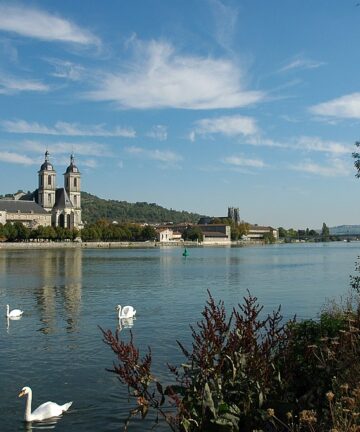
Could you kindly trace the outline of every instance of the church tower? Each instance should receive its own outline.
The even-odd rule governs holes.
[[[41,166],[38,172],[39,185],[38,186],[38,204],[42,206],[46,211],[50,212],[55,204],[56,184],[56,173],[52,165],[49,160],[49,153],[46,149],[45,156],[45,161]]]
[[[73,206],[74,212],[74,227],[82,227],[81,214],[81,194],[80,173],[77,167],[74,163],[74,158],[73,153],[70,158],[70,164],[67,168],[64,174],[64,183],[65,189],[70,200]]]

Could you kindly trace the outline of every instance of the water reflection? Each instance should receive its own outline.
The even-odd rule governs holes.
[[[18,316],[12,317],[6,317],[7,319],[7,333],[10,333],[10,321],[17,321],[21,319],[22,317],[22,315]]]
[[[78,327],[81,302],[82,280],[82,249],[75,249],[73,250],[47,250],[43,252],[41,264],[33,267],[38,271],[37,278],[40,282],[40,286],[34,292],[37,304],[40,314],[40,320],[43,324],[40,331],[47,335],[56,332],[57,315],[65,314],[66,328],[68,332],[72,332],[77,331]]]
[[[135,319],[137,318],[132,317],[130,318],[126,318],[118,319],[118,323],[117,330],[120,331],[124,329],[130,329],[133,327]]]
[[[27,432],[31,432],[33,430],[44,430],[55,429],[56,425],[58,421],[62,417],[52,417],[51,419],[45,420],[41,422],[24,422],[24,428],[23,430]]]

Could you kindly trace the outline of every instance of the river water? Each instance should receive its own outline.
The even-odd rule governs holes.
[[[0,308],[3,312],[0,321],[0,431],[5,432],[38,429],[55,429],[59,432],[121,431],[130,408],[125,387],[105,368],[111,368],[114,358],[110,350],[103,342],[99,327],[115,330],[118,325],[115,308],[116,304],[133,305],[137,310],[137,318],[133,323],[132,329],[136,343],[143,351],[148,344],[153,348],[154,374],[167,380],[166,362],[177,364],[183,360],[175,342],[177,338],[186,345],[190,343],[189,325],[199,320],[209,289],[216,300],[222,299],[229,310],[241,301],[247,290],[257,297],[267,313],[281,305],[284,317],[315,318],[327,300],[347,295],[349,287],[349,275],[354,273],[354,264],[360,252],[360,243],[339,243],[277,245],[262,247],[230,248],[190,248],[188,257],[183,258],[181,248],[131,249],[110,249],[4,250],[0,250]],[[74,401],[70,411],[57,421],[44,424],[24,424],[23,419],[25,400],[16,397],[25,384],[33,389],[33,408],[48,400],[62,404],[68,401]],[[25,310],[21,320],[6,320],[6,304]],[[145,422],[134,419],[129,431],[151,430],[152,420],[150,416]],[[129,328],[122,328],[120,335],[129,338]],[[168,430],[162,426],[157,430]]]

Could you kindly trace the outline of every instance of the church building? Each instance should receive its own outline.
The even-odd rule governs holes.
[[[56,178],[56,172],[49,158],[49,152],[45,151],[45,159],[38,172],[38,188],[32,193],[15,194],[12,199],[6,199],[0,200],[0,223],[12,222],[19,221],[31,228],[41,225],[46,226],[51,225],[55,227],[59,226],[65,228],[71,229],[75,228],[79,229],[83,228],[81,216],[81,176],[77,167],[74,163],[74,156],[70,155],[70,163],[64,174],[64,187],[57,189]]]

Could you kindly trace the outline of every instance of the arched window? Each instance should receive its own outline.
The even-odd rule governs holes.
[[[51,185],[51,175],[48,175],[48,185]]]
[[[76,189],[77,185],[77,179],[75,176],[74,181],[74,186]]]
[[[48,194],[48,203],[51,204],[51,194]]]
[[[60,214],[59,219],[59,226],[63,228],[66,226],[64,226],[65,222],[65,219],[64,214]]]
[[[69,186],[69,180],[67,176],[66,181],[66,188],[70,187]]]

